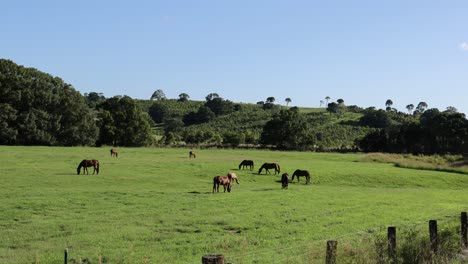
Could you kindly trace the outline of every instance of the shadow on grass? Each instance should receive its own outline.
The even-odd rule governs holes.
[[[191,191],[187,193],[192,194],[206,194],[204,195],[208,194],[212,194],[212,192],[203,192],[195,191]]]
[[[281,190],[281,187],[277,188],[266,188],[262,189],[252,190],[253,191],[258,191],[256,192],[261,191],[270,191],[277,190]]]

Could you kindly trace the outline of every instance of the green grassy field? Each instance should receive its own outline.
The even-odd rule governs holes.
[[[110,158],[109,148],[61,147],[0,147],[0,263],[63,263],[63,250],[68,247],[70,259],[96,263],[100,255],[105,263],[200,263],[203,255],[211,253],[224,254],[228,263],[303,263],[312,259],[321,259],[325,250],[325,240],[334,238],[341,241],[391,225],[407,227],[417,223],[426,232],[428,219],[438,219],[442,225],[446,219],[457,216],[468,207],[468,176],[461,174],[400,168],[390,164],[361,162],[362,154],[348,154],[238,150],[197,150],[197,159],[188,159],[188,149],[119,148],[119,158]],[[238,164],[244,159],[254,159],[257,170],[262,162],[279,162],[282,172],[292,173],[295,169],[308,169],[312,174],[312,184],[291,183],[288,190],[282,190],[278,175],[257,175],[257,171],[238,170]],[[230,171],[237,173],[241,183],[233,186],[233,192],[212,194],[212,178],[216,175],[224,175]],[[76,166],[84,158],[101,160],[100,175],[76,175]],[[349,254],[341,246],[337,254]]]

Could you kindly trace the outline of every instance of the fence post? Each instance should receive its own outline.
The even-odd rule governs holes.
[[[326,260],[326,264],[335,264],[336,262],[336,261],[337,241],[333,240],[328,240],[327,243]]]
[[[388,256],[391,260],[395,260],[396,258],[396,227],[392,226],[389,226],[388,229]]]
[[[437,221],[435,220],[430,220],[429,223],[430,241],[431,250],[435,253],[437,253],[438,248],[438,244],[437,225]]]
[[[224,256],[221,254],[210,254],[208,255],[204,255],[202,258],[202,264],[224,264]]]
[[[468,243],[467,232],[468,227],[467,212],[462,212],[461,215],[461,240],[462,248],[466,248],[468,247]]]
[[[68,248],[65,248],[64,253],[64,264],[67,264],[68,262]]]

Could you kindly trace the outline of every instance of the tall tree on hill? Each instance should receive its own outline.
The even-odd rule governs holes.
[[[152,93],[151,100],[163,100],[167,99],[165,93],[160,89],[156,90],[153,94]]]
[[[322,100],[320,100],[320,106],[321,108],[324,103],[324,101]]]
[[[206,101],[210,101],[216,98],[219,98],[220,97],[219,94],[215,93],[211,93],[209,94],[205,97]]]
[[[292,101],[291,98],[286,98],[285,101],[286,102],[286,106],[288,106],[288,104]]]
[[[388,99],[385,104],[386,107],[386,111],[391,111],[392,109],[393,101],[390,99]]]
[[[419,115],[425,112],[428,107],[427,103],[425,102],[420,102],[416,107],[416,109],[413,114],[418,115]]]
[[[409,104],[406,106],[406,110],[407,109],[409,114],[411,114],[414,108],[414,105],[413,104]]]
[[[188,101],[189,97],[190,98],[188,94],[186,93],[182,93],[178,95],[180,96],[179,97],[178,101],[183,102]]]
[[[328,102],[331,98],[328,96],[325,97],[326,103],[327,106],[328,104]]]

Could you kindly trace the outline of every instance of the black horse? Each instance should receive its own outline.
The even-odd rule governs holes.
[[[239,170],[240,170],[242,166],[242,170],[243,169],[248,166],[251,169],[249,170],[253,170],[254,166],[254,162],[251,160],[243,160],[239,165]]]
[[[290,176],[286,173],[284,173],[283,175],[282,173],[281,181],[282,185],[282,189],[288,189],[289,177]]]
[[[280,173],[280,168],[279,164],[275,163],[264,163],[260,168],[258,172],[259,175],[264,168],[266,170],[266,174],[270,174],[269,169],[274,169],[275,171],[275,175]]]
[[[291,181],[293,181],[295,176],[297,177],[298,181],[299,184],[299,176],[305,176],[306,178],[306,184],[309,184],[310,182],[310,175],[309,171],[305,170],[302,170],[298,169],[293,173]]]

